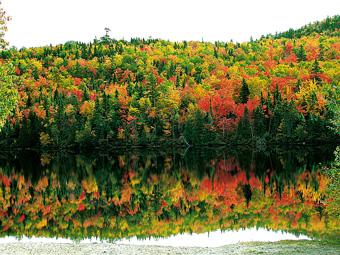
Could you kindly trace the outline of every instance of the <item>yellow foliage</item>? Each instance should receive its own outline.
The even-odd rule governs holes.
[[[19,175],[17,182],[18,191],[19,189],[20,191],[25,184],[25,179],[23,175]],[[2,189],[0,189],[0,197],[1,195]]]
[[[268,83],[266,80],[262,79],[259,77],[251,77],[251,78],[247,80],[247,82],[249,89],[250,93],[250,97],[252,98],[257,95],[258,96],[260,96],[261,92],[265,91],[267,88]]]
[[[52,139],[50,138],[49,134],[45,133],[46,132],[41,132],[40,135],[40,142],[42,146],[46,146],[52,143]]]
[[[88,193],[91,193],[98,192],[98,188],[95,178],[92,176],[86,179],[82,180],[82,186],[84,190]]]
[[[116,217],[112,216],[109,221],[109,224],[111,228],[114,228],[116,225]]]
[[[36,183],[35,190],[38,191],[43,191],[48,187],[49,181],[48,183],[48,178],[45,176],[44,176],[40,179],[39,180],[37,184]]]
[[[326,104],[326,100],[323,95],[322,92],[322,87],[321,87],[313,80],[309,80],[311,81],[306,82],[301,86],[300,91],[296,94],[297,100],[297,104],[302,105],[302,104],[306,104],[306,108],[305,110],[314,114],[320,114],[327,109],[325,108]]]
[[[124,140],[125,138],[125,130],[121,128],[121,129],[118,130],[117,138],[121,140]]]
[[[116,54],[114,58],[114,62],[117,66],[121,66],[122,64],[123,56],[118,54]]]
[[[85,115],[91,115],[93,111],[95,104],[93,101],[86,101],[81,105],[80,110],[80,114]]]
[[[43,153],[41,156],[40,161],[42,166],[45,166],[50,164],[51,160],[51,155],[47,154],[48,153]]]
[[[47,220],[48,219],[44,218],[42,220],[35,224],[35,226],[37,229],[41,229],[45,227],[46,225],[47,227]]]
[[[123,231],[128,229],[129,226],[127,221],[125,220],[127,219],[120,219],[118,224],[120,229]]]
[[[68,104],[67,106],[66,104],[65,111],[66,115],[68,115],[68,116],[72,114],[74,111],[74,106],[72,104]]]
[[[75,190],[76,186],[76,184],[71,180],[70,179],[67,183],[67,188],[70,190]]]

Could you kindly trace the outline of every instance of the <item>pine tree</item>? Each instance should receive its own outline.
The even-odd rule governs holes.
[[[244,104],[248,102],[250,93],[248,86],[244,78],[242,81],[242,85],[239,98],[240,103],[243,103]]]
[[[319,75],[321,72],[321,68],[320,70],[319,64],[317,60],[315,60],[312,67],[312,74],[314,77],[315,82],[320,85],[322,82],[322,80]]]
[[[218,52],[216,46],[214,49],[214,57],[217,58],[218,58]]]
[[[96,138],[99,142],[100,139],[103,139],[105,134],[104,135],[103,121],[104,123],[103,116],[103,111],[102,106],[99,100],[99,97],[96,98],[96,99],[94,111],[92,121],[91,119],[92,124],[92,128],[95,132]]]
[[[54,97],[54,104],[57,111],[54,118],[54,121],[51,127],[51,136],[56,145],[61,147],[67,143],[68,130],[68,126],[67,119],[65,112],[65,98],[63,94],[58,92],[58,90],[55,90]]]
[[[260,137],[264,135],[267,130],[266,125],[266,121],[265,116],[263,111],[259,106],[254,112],[254,122],[253,124],[254,128],[254,132],[256,136]]]
[[[111,125],[110,126],[113,131],[114,136],[116,136],[118,132],[118,128],[121,126],[120,109],[121,107],[119,101],[119,93],[117,89],[115,92],[115,95],[112,101],[111,121]]]
[[[251,124],[249,120],[249,113],[247,108],[245,108],[245,110],[244,114],[242,118],[239,122],[237,128],[237,137],[238,143],[249,143],[252,139],[252,133]]]
[[[299,49],[297,50],[296,55],[298,59],[299,62],[304,61],[306,61],[306,52],[303,46],[304,45],[300,45]]]
[[[154,105],[155,107],[158,96],[158,94],[159,94],[156,88],[157,82],[157,80],[153,73],[150,73],[147,79],[148,83],[149,91],[149,97],[151,101],[153,107]]]
[[[243,192],[246,202],[247,207],[249,207],[249,204],[251,200],[252,194],[251,186],[249,184],[245,184],[242,189],[243,191]]]

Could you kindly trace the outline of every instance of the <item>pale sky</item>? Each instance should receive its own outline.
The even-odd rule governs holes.
[[[110,36],[116,39],[128,39],[132,37],[157,38],[168,39],[172,41],[188,40],[221,41],[248,41],[251,35],[255,39],[264,34],[273,33],[277,31],[284,31],[290,28],[297,28],[310,22],[323,19],[340,13],[340,0],[240,0],[144,0],[6,0],[2,0],[3,6],[12,19],[8,26],[9,30],[6,35],[6,39],[10,42],[10,46],[22,47],[41,46],[62,43],[72,40],[87,42],[105,35],[104,28],[108,27],[112,30]]]

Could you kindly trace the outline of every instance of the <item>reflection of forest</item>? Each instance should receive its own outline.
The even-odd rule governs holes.
[[[185,232],[201,233],[218,229],[237,229],[251,227],[261,227],[298,233],[304,233],[312,237],[335,238],[339,232],[338,219],[327,211],[327,205],[333,201],[327,196],[326,187],[329,179],[320,172],[321,165],[330,160],[331,150],[295,150],[260,153],[247,150],[232,152],[205,149],[207,150],[166,152],[152,151],[147,152],[135,151],[122,151],[104,155],[39,154],[30,152],[0,156],[0,195],[1,235],[28,236],[57,236],[78,239],[95,236],[105,239],[113,239],[132,236],[142,237],[155,236],[164,236]]]

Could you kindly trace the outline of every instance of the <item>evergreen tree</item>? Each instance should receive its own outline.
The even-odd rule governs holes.
[[[242,189],[243,191],[243,192],[246,202],[247,207],[249,207],[249,204],[251,200],[252,194],[251,186],[249,184],[245,184]]]
[[[304,61],[306,61],[306,52],[303,46],[304,45],[300,45],[299,49],[296,51],[296,55],[298,59],[299,62]]]
[[[96,137],[97,141],[104,138],[105,137],[104,124],[103,111],[102,106],[99,100],[99,97],[96,98],[96,99],[94,111],[92,121],[91,119],[92,128],[95,132]]]
[[[267,130],[266,125],[266,119],[263,111],[259,106],[254,112],[254,124],[253,122],[254,130],[254,135],[261,137],[265,134]]]
[[[148,81],[149,90],[149,94],[150,100],[152,104],[152,106],[154,106],[156,105],[156,101],[158,97],[159,94],[156,88],[157,82],[157,80],[153,73],[150,73],[147,79]]]
[[[319,75],[321,72],[321,68],[320,70],[319,64],[317,60],[315,60],[312,67],[312,73],[314,77],[315,82],[320,85],[322,82],[322,80]]]
[[[249,113],[247,108],[245,108],[244,114],[242,118],[239,122],[237,127],[237,131],[236,135],[237,139],[237,143],[243,144],[244,143],[249,143],[252,139],[252,131],[251,124],[249,120]]]
[[[199,110],[197,109],[193,115],[189,118],[185,124],[183,133],[186,140],[189,144],[194,145],[200,145],[214,142],[215,138],[215,135],[205,127],[208,123],[206,122],[211,120],[203,113]]]
[[[70,129],[69,130],[70,124],[71,123],[68,123],[67,115],[66,117],[65,110],[66,100],[64,95],[56,90],[54,94],[54,103],[56,110],[54,121],[51,126],[51,136],[56,146],[61,147],[63,147],[67,145],[72,142],[72,139],[73,135]]]
[[[244,78],[242,81],[242,85],[239,98],[240,103],[243,103],[244,104],[248,102],[250,93],[248,86]]]

